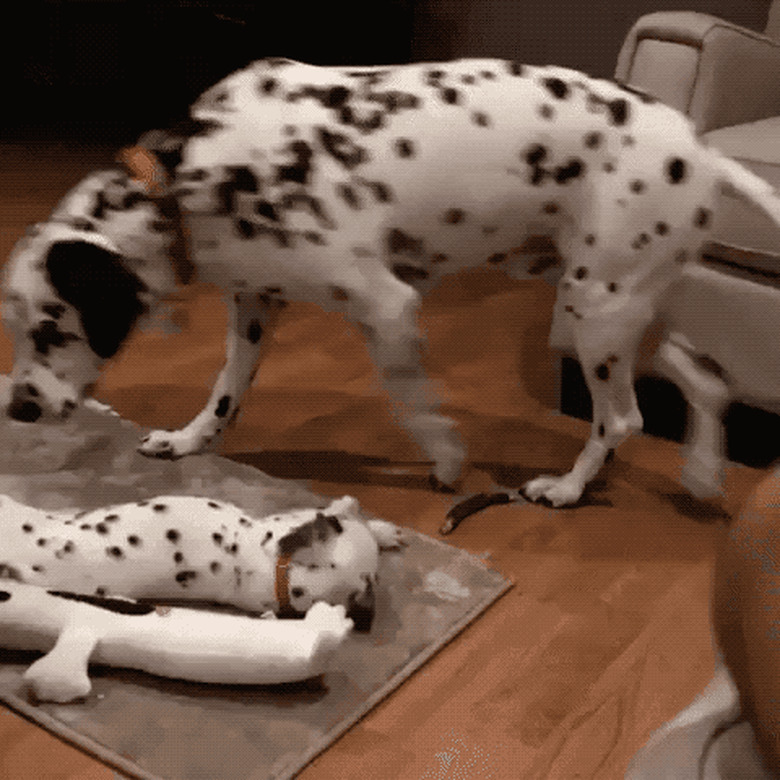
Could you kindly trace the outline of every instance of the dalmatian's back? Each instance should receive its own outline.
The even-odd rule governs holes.
[[[712,173],[699,163],[700,149],[688,120],[677,112],[633,91],[562,68],[524,66],[496,60],[472,60],[381,68],[322,68],[289,61],[265,60],[229,76],[206,93],[191,109],[200,130],[186,141],[176,175],[177,193],[189,219],[193,256],[202,276],[216,280],[233,279],[237,286],[281,288],[282,296],[328,302],[323,292],[336,284],[347,287],[374,265],[393,268],[419,284],[465,267],[489,262],[523,276],[528,270],[518,251],[529,234],[556,234],[574,263],[583,237],[592,236],[613,253],[636,253],[638,241],[646,258],[656,241],[661,252],[673,242],[689,242],[699,212],[712,210]],[[622,212],[616,229],[613,211]]]

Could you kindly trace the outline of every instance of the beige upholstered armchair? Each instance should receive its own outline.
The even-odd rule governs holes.
[[[617,79],[643,89],[689,115],[705,141],[736,159],[780,189],[780,0],[773,0],[764,34],[748,30],[709,15],[691,12],[658,12],[641,17],[628,34],[620,52],[615,73]],[[714,242],[706,251],[707,259],[738,265],[780,277],[780,232],[769,220],[732,197],[724,196],[715,225]]]

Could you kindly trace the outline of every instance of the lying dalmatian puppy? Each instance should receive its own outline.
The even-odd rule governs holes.
[[[356,500],[347,496],[334,501],[324,510],[302,509],[255,519],[231,504],[199,497],[167,496],[75,514],[50,513],[3,497],[0,504],[0,574],[27,584],[99,597],[114,596],[159,601],[180,599],[221,604],[256,613],[272,611],[281,617],[304,614],[316,600],[343,606],[359,631],[371,628],[380,549],[396,549],[402,544],[400,528],[381,520],[362,520]]]
[[[450,63],[358,68],[317,67],[282,59],[266,59],[228,76],[196,101],[187,122],[143,137],[128,172],[107,169],[87,177],[66,196],[46,223],[37,225],[13,250],[5,281],[7,320],[16,340],[10,417],[24,421],[68,415],[95,379],[101,363],[115,354],[137,320],[178,282],[196,278],[222,286],[231,306],[226,363],[203,410],[180,431],[153,431],[139,447],[147,456],[176,457],[203,450],[225,429],[253,378],[268,332],[285,300],[309,301],[342,313],[360,327],[400,421],[432,463],[435,484],[455,484],[465,455],[452,422],[441,414],[420,365],[421,337],[415,320],[423,293],[448,273],[483,264],[522,278],[541,274],[547,263],[524,260],[528,237],[552,236],[565,262],[558,288],[595,406],[591,437],[568,474],[535,478],[524,487],[528,497],[558,506],[576,502],[611,450],[642,423],[633,388],[634,359],[644,331],[659,313],[668,291],[707,238],[717,194],[723,186],[749,199],[780,225],[780,203],[769,184],[699,142],[687,117],[631,88],[558,67],[532,67],[496,60],[461,60]]]

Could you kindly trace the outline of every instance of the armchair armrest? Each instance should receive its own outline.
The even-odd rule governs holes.
[[[780,114],[780,42],[709,15],[693,12],[658,12],[641,17],[628,34],[619,55],[615,75],[616,79],[643,89],[690,115],[699,134],[721,127],[745,123]]]

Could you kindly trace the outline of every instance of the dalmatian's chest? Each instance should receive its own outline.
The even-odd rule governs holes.
[[[217,602],[256,612],[274,608],[274,581],[279,541],[296,525],[289,515],[267,520],[253,520],[232,504],[193,497],[169,496],[72,515],[49,514],[3,499],[3,542],[0,562],[7,571],[22,581],[77,593],[160,599],[190,599]]]

